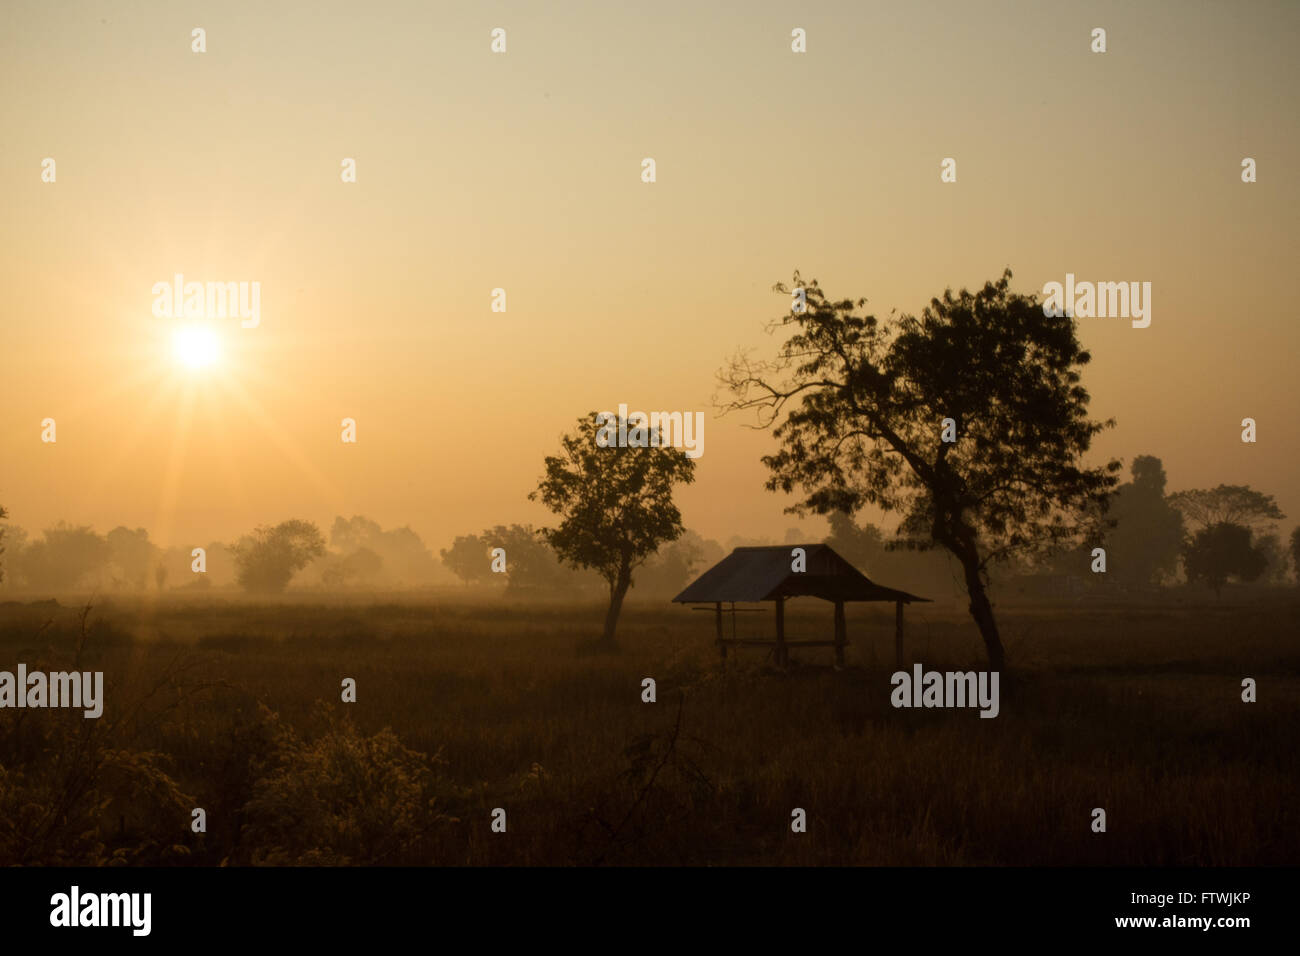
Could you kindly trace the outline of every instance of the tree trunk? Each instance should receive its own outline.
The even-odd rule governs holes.
[[[607,612],[602,641],[609,645],[613,646],[616,626],[622,604],[631,582],[630,567],[625,563],[620,567],[617,577],[610,587],[610,602]]]
[[[961,560],[963,567],[966,585],[970,601],[969,610],[979,629],[985,644],[989,665],[992,670],[1001,671],[1004,666],[1004,652],[991,604],[988,598],[983,580],[980,574],[978,558],[974,554],[962,556]]]

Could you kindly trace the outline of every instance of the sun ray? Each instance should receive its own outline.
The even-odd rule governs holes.
[[[177,494],[181,482],[186,449],[189,438],[195,392],[194,386],[190,386],[182,389],[166,466],[163,475],[154,525],[158,530],[158,540],[169,541],[172,528]]]
[[[231,506],[248,507],[249,501],[242,475],[233,465],[230,449],[230,433],[227,428],[227,416],[221,413],[224,409],[223,399],[229,397],[231,377],[223,376],[217,381],[219,397],[206,394],[200,405],[206,426],[214,433],[213,445],[217,453],[216,458],[223,477],[223,485],[229,496],[224,504]]]
[[[295,444],[278,431],[273,421],[257,401],[245,392],[240,384],[232,380],[230,384],[230,393],[269,439],[328,500],[331,508],[337,512],[344,510],[344,496],[310,461]]]
[[[109,483],[125,460],[135,460],[134,454],[151,432],[163,409],[180,387],[180,383],[171,376],[163,379],[140,413],[131,417],[132,424],[125,433],[119,433],[119,440],[116,451],[97,468],[87,487],[86,494],[88,499],[97,495]]]

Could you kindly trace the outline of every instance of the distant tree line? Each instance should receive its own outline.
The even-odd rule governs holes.
[[[279,594],[292,582],[327,589],[427,586],[438,573],[438,561],[410,527],[384,530],[378,523],[361,516],[336,517],[328,541],[315,523],[296,519],[258,527],[229,544],[214,541],[201,546],[204,554],[196,557],[193,548],[159,547],[144,528],[116,527],[103,536],[89,526],[75,526],[60,522],[32,538],[20,527],[0,521],[0,581],[11,587],[47,593],[91,588],[106,591],[195,590],[237,586],[252,594]]]
[[[1119,486],[1111,497],[1098,534],[1075,547],[1057,553],[1040,562],[1013,564],[1011,571],[1023,581],[1072,577],[1082,590],[1113,589],[1138,592],[1181,583],[1219,593],[1229,584],[1281,585],[1287,583],[1289,569],[1300,567],[1300,528],[1295,528],[1285,546],[1274,525],[1284,518],[1273,497],[1246,486],[1228,485],[1166,493],[1166,475],[1160,458],[1144,454],[1132,460],[1130,481]],[[1094,547],[1104,550],[1105,573],[1095,573]]]
[[[598,572],[565,564],[539,529],[518,523],[458,536],[435,557],[410,527],[386,530],[366,516],[336,517],[327,540],[315,524],[297,519],[257,528],[231,543],[208,542],[205,574],[194,574],[191,549],[158,547],[145,529],[118,526],[102,536],[89,527],[60,522],[32,538],[0,508],[0,586],[47,593],[93,587],[107,591],[196,590],[237,586],[252,594],[279,594],[292,582],[331,590],[427,586],[438,580],[438,563],[467,586],[494,587],[509,595],[593,595],[604,587]],[[1106,589],[1134,592],[1184,584],[1219,593],[1228,585],[1286,585],[1300,562],[1300,526],[1283,542],[1274,525],[1284,518],[1273,497],[1242,485],[1168,492],[1161,459],[1144,454],[1132,460],[1130,480],[1115,489],[1098,537],[1037,561],[1010,561],[993,580],[994,590],[1059,595],[1062,581],[1073,581],[1079,591]],[[837,511],[828,515],[829,533],[816,536],[791,527],[781,541],[766,537],[711,540],[689,530],[654,549],[638,567],[631,590],[648,598],[670,598],[735,547],[824,541],[870,577],[890,586],[933,598],[950,598],[963,593],[960,571],[943,551],[911,549],[884,527]],[[1092,573],[1094,546],[1106,549],[1106,573]],[[493,572],[492,552],[503,549],[505,572]]]

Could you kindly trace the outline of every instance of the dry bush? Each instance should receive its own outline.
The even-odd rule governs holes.
[[[430,829],[446,818],[435,810],[438,760],[405,747],[389,728],[368,737],[359,732],[349,716],[337,717],[321,704],[315,717],[326,724],[324,731],[307,740],[268,712],[273,725],[274,752],[264,774],[254,784],[252,797],[243,808],[246,843],[252,847],[248,862],[261,865],[352,865],[432,862],[420,856]]]

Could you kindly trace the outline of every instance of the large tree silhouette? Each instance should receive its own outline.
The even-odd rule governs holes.
[[[610,597],[602,640],[611,645],[623,601],[632,583],[632,572],[664,543],[678,539],[684,531],[679,511],[672,499],[673,485],[693,482],[695,462],[680,449],[659,446],[653,429],[648,447],[601,446],[596,437],[601,428],[597,412],[578,419],[576,431],[562,438],[561,454],[545,458],[545,472],[530,499],[539,500],[563,519],[557,527],[541,529],[540,533],[567,565],[596,570],[608,584]],[[618,428],[623,422],[617,419],[611,427]]]
[[[883,320],[860,312],[867,300],[831,300],[796,271],[792,286],[776,285],[775,290],[791,297],[801,288],[806,299],[772,325],[794,330],[771,361],[757,361],[741,353],[720,376],[733,397],[724,408],[757,411],[760,427],[773,427],[781,450],[762,459],[771,471],[768,489],[803,494],[792,513],[855,512],[868,503],[903,516],[898,535],[916,546],[943,546],[960,561],[973,615],[993,669],[1004,666],[1004,650],[986,589],[988,565],[1013,554],[1067,544],[1096,531],[1120,462],[1093,469],[1081,463],[1094,435],[1114,422],[1096,423],[1087,417],[1088,393],[1081,385],[1080,369],[1091,359],[1076,338],[1073,318],[1046,315],[1036,298],[1010,292],[1011,271],[974,293],[946,291],[917,317],[904,315]]]
[[[1121,485],[1114,494],[1108,516],[1113,527],[1104,537],[1110,563],[1108,573],[1131,585],[1145,586],[1175,573],[1184,538],[1182,513],[1172,506],[1165,493],[1166,477],[1160,458],[1148,455],[1138,455],[1131,464],[1132,481]]]

